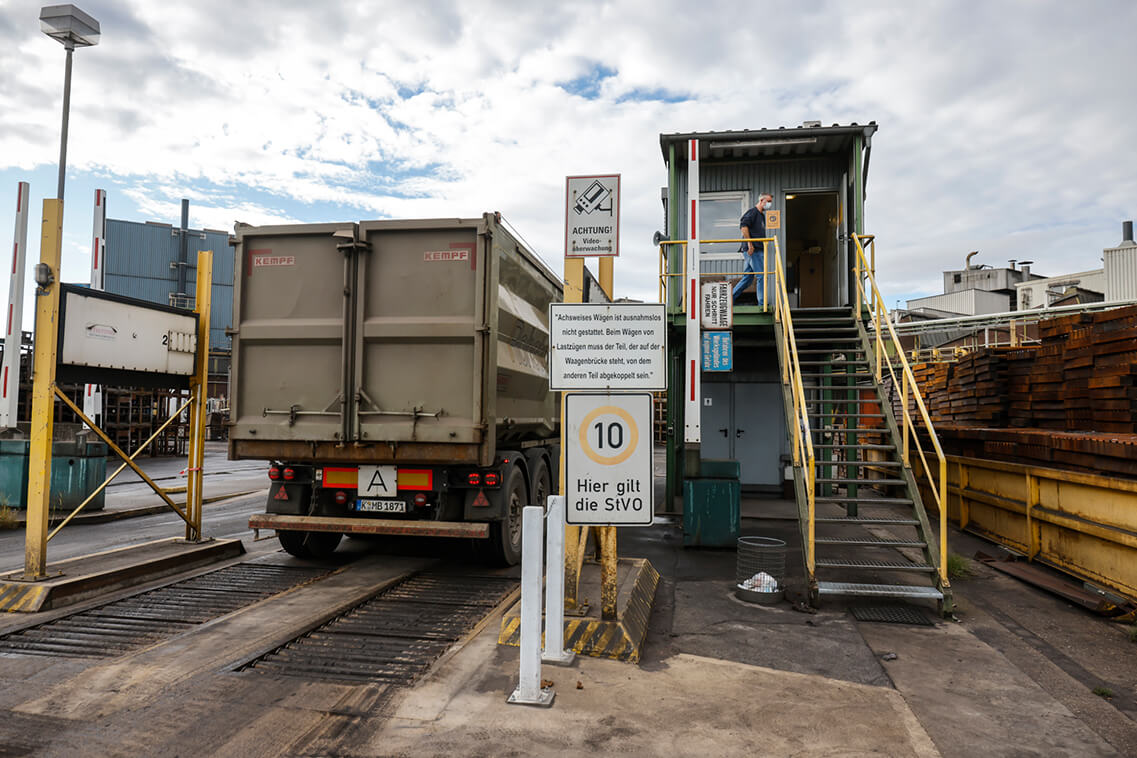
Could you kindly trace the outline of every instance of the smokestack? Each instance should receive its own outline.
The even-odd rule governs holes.
[[[1020,265],[1020,270],[1023,276],[1023,281],[1029,281],[1031,274],[1031,268],[1030,268],[1032,261],[1023,261]]]
[[[973,251],[968,253],[965,259],[965,270],[971,270],[972,267],[970,261],[974,256],[978,255],[979,251]]]
[[[1012,271],[1016,270],[1016,259],[1009,259],[1009,267]]]
[[[1128,220],[1123,222],[1123,237],[1122,244],[1127,243],[1131,243],[1134,241],[1133,232],[1133,220]]]

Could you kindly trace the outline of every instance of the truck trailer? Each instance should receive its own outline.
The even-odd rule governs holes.
[[[514,565],[519,559],[521,510],[527,504],[543,504],[559,479],[559,408],[548,388],[548,305],[562,300],[563,282],[503,224],[500,214],[487,213],[478,218],[376,221],[270,226],[236,225],[229,458],[267,460],[270,483],[265,513],[250,518],[250,527],[275,530],[285,551],[300,557],[323,557],[334,551],[344,534],[397,534],[472,539],[491,562]]]

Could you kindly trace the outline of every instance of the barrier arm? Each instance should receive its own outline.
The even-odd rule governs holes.
[[[170,508],[190,526],[192,526],[190,519],[177,506],[161,488],[134,462],[134,458],[138,455],[155,439],[184,411],[191,401],[188,400],[153,433],[134,453],[129,456],[118,446],[69,398],[57,387],[57,386],[53,388],[56,396],[76,414],[78,418],[99,436],[124,462],[121,466],[49,533],[47,540],[49,540],[68,523],[128,466],[133,469]]]
[[[914,442],[924,471],[929,480],[939,513],[939,577],[944,588],[950,586],[947,574],[947,462],[920,392],[875,280],[875,238],[871,235],[852,234],[857,253],[857,288],[858,302],[870,303],[878,349],[877,361],[880,362],[885,328],[899,360],[902,373],[897,377],[892,360],[885,361],[893,382],[914,399],[919,415],[926,429],[939,465],[938,482],[932,478],[925,451],[907,403],[903,406],[902,413],[905,435],[905,462],[909,464],[908,435]],[[871,261],[866,257],[862,240],[868,241],[872,250]],[[863,287],[866,280],[869,286],[868,291]]]

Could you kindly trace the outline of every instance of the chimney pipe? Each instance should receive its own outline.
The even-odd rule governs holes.
[[[978,255],[979,251],[973,251],[968,253],[965,259],[965,270],[971,270],[972,268],[970,261],[974,256]]]
[[[1133,231],[1133,220],[1128,220],[1123,222],[1123,244],[1127,242],[1134,242]]]
[[[1020,270],[1023,276],[1023,281],[1028,281],[1030,278],[1030,263],[1025,262],[1020,265]]]
[[[1015,271],[1016,269],[1016,259],[1009,259],[1009,266],[1010,270]]]

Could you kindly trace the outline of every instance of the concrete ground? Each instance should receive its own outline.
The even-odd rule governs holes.
[[[815,614],[795,610],[789,601],[769,607],[744,603],[733,596],[734,550],[684,549],[679,525],[663,520],[652,528],[620,530],[620,553],[628,557],[647,557],[662,574],[642,661],[637,665],[580,657],[571,668],[544,667],[543,676],[553,682],[557,700],[550,710],[505,705],[517,681],[517,649],[497,645],[498,619],[491,617],[414,688],[335,684],[232,672],[234,662],[304,629],[335,604],[348,603],[415,559],[375,553],[374,546],[352,539],[344,547],[361,555],[335,575],[126,656],[102,662],[0,655],[0,755],[468,756],[575,755],[610,752],[634,755],[817,755],[1074,756],[1137,755],[1137,649],[1124,628],[975,562],[972,576],[954,581],[958,608],[954,618],[923,626],[856,622],[845,605],[830,600]],[[787,539],[791,587],[800,577],[800,546],[791,503],[746,499],[742,533]],[[964,555],[999,552],[986,541],[952,531],[951,550]],[[293,561],[280,552],[261,559]]]

